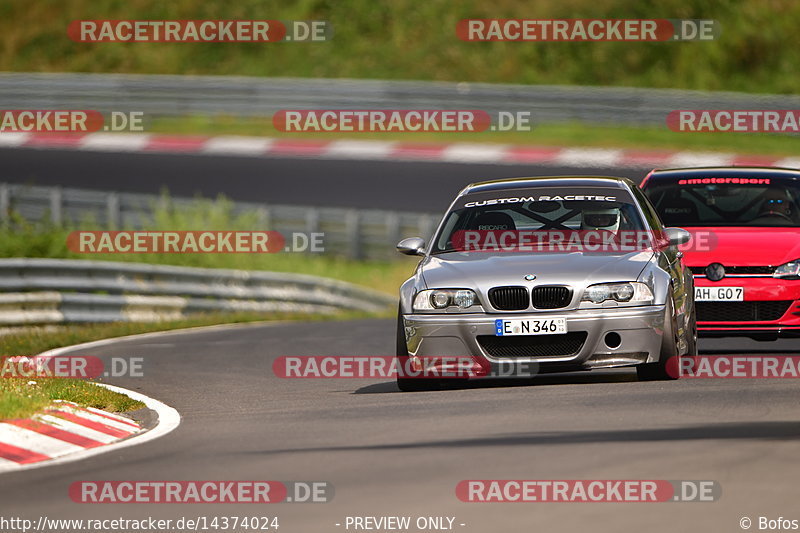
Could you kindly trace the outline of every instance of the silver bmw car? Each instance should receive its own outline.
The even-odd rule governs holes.
[[[696,331],[692,273],[683,265],[681,247],[691,236],[681,228],[664,228],[654,208],[633,182],[619,177],[543,177],[507,179],[470,184],[457,195],[429,243],[420,238],[405,239],[396,246],[401,253],[422,256],[413,276],[401,285],[397,329],[398,368],[422,368],[424,358],[451,357],[468,358],[485,371],[481,376],[523,375],[600,368],[635,366],[640,380],[679,378],[680,355],[696,355]],[[402,391],[423,390],[441,386],[442,379],[422,379],[402,372],[398,374],[398,385]]]

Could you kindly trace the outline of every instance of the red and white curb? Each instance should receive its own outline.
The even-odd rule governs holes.
[[[61,457],[72,453],[106,445],[131,436],[142,431],[142,427],[136,422],[125,417],[96,409],[82,407],[70,402],[55,401],[50,407],[30,418],[25,419],[7,420],[0,422],[0,467],[29,464]]]
[[[0,147],[17,147],[51,149],[69,149],[104,152],[135,152],[260,157],[301,157],[325,159],[417,161],[462,163],[507,164],[547,164],[556,166],[587,167],[672,168],[698,166],[771,166],[800,168],[800,157],[788,157],[749,155],[715,152],[635,150],[596,148],[581,148],[471,143],[431,143],[367,140],[338,140],[294,139],[234,136],[216,136],[210,137],[149,134],[119,134],[101,133],[77,134],[2,132],[0,136]]]
[[[106,384],[97,385],[128,396],[143,403],[158,414],[158,424],[148,431],[130,418],[96,409],[82,407],[70,402],[56,401],[44,411],[28,419],[6,420],[0,421],[0,473],[74,461],[158,438],[175,429],[180,424],[180,417],[176,410],[142,394]]]

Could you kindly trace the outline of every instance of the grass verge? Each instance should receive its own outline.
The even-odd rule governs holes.
[[[71,401],[84,406],[96,408],[111,412],[123,412],[135,410],[145,407],[143,403],[132,399],[123,394],[111,391],[88,381],[69,379],[41,379],[33,380],[14,378],[7,378],[0,381],[0,420],[26,418],[44,409],[57,399]]]
[[[256,118],[221,116],[155,117],[147,125],[148,132],[165,134],[218,136],[227,135],[260,136],[278,138],[329,140],[349,139],[354,140],[375,140],[413,142],[442,142],[493,143],[521,145],[578,147],[621,148],[647,150],[679,150],[731,152],[743,154],[789,156],[797,153],[797,137],[789,135],[757,133],[674,132],[665,127],[600,126],[575,122],[536,125],[532,131],[457,133],[422,132],[412,133],[293,132],[289,133],[276,130],[270,118]]]

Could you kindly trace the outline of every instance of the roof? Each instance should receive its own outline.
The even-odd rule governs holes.
[[[773,167],[703,167],[663,169],[656,169],[649,175],[649,179],[674,178],[678,177],[687,178],[694,178],[701,177],[705,178],[714,177],[760,176],[765,178],[769,177],[782,178],[800,178],[800,170],[796,169]]]
[[[547,176],[545,177],[522,177],[478,182],[468,185],[460,194],[465,194],[512,189],[550,187],[603,187],[624,189],[635,185],[626,178],[603,176]]]

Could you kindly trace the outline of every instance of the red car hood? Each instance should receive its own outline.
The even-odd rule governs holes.
[[[685,257],[684,261],[687,266],[705,266],[714,262],[718,262],[726,266],[777,266],[792,260],[800,259],[800,228],[762,227],[755,228],[739,227],[692,227],[685,229],[692,233],[693,239],[689,244],[681,246]]]

